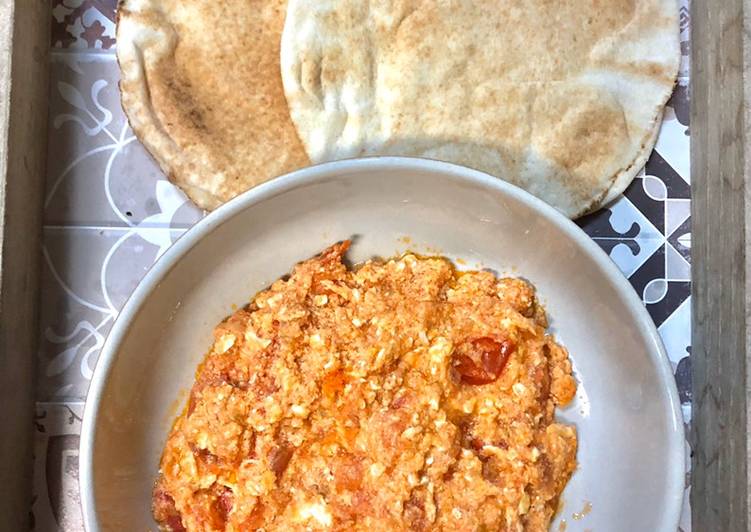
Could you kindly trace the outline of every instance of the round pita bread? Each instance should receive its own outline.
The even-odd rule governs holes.
[[[121,0],[118,12],[117,53],[122,72],[121,89],[123,107],[136,134],[172,181],[181,187],[196,204],[205,209],[212,209],[255,185],[310,163],[289,116],[279,71],[279,44],[285,11],[285,0]]]
[[[290,112],[311,161],[318,162],[367,155],[413,155],[449,161],[480,169],[518,185],[572,217],[591,211],[622,191],[641,168],[652,149],[661,112],[672,91],[680,60],[677,0],[504,0],[316,0],[290,0],[282,39],[281,70]]]

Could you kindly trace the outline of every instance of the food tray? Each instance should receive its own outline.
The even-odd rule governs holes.
[[[48,131],[47,184],[44,192],[40,316],[39,322],[34,447],[34,488],[32,512],[35,530],[82,530],[77,465],[79,433],[88,384],[102,343],[120,308],[152,263],[203,214],[166,180],[130,130],[119,104],[117,63],[115,56],[115,0],[53,0],[50,7],[51,37]],[[675,374],[686,425],[691,422],[691,206],[689,128],[689,0],[682,0],[681,13],[682,59],[678,86],[666,110],[656,149],[645,168],[621,197],[606,209],[578,221],[582,228],[606,251],[631,282],[653,318],[664,341]],[[565,519],[569,530],[586,530],[586,520],[574,521],[571,514],[579,509],[565,507],[555,524]],[[679,529],[691,530],[687,497]],[[686,496],[690,488],[690,474],[686,483]]]

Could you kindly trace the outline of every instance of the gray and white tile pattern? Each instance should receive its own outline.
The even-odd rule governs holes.
[[[44,249],[35,449],[35,490],[33,508],[35,530],[82,530],[78,486],[78,434],[88,385],[101,345],[120,308],[149,267],[183,232],[203,216],[163,175],[129,128],[119,105],[117,64],[114,56],[116,0],[51,0],[52,21],[48,183],[45,201]],[[690,169],[688,109],[689,0],[682,0],[681,17],[682,58],[679,84],[665,114],[655,153],[624,195],[606,209],[579,221],[583,229],[605,250],[627,276],[654,319],[673,365],[686,424],[691,416],[690,363]],[[679,529],[690,531],[690,512],[686,501]]]

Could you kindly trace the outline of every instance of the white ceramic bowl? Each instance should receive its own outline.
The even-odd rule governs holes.
[[[580,466],[563,494],[563,508],[555,522],[566,518],[569,530],[676,532],[684,480],[683,426],[673,377],[653,322],[625,278],[605,254],[577,226],[534,197],[498,179],[462,167],[433,161],[401,158],[371,158],[331,163],[304,169],[257,187],[213,212],[182,237],[161,257],[132,295],[110,333],[99,358],[86,405],[81,442],[80,469],[84,521],[88,530],[155,530],[150,514],[150,497],[162,445],[192,383],[196,367],[210,345],[213,326],[271,282],[336,240],[354,238],[348,257],[355,263],[373,256],[392,256],[408,249],[463,259],[470,268],[483,267],[528,278],[537,288],[557,338],[569,348],[579,386],[577,398],[559,417],[578,426]],[[590,501],[592,511],[579,521],[571,518]]]

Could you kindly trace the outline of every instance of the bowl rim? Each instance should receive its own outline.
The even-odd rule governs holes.
[[[309,166],[270,180],[243,193],[214,210],[186,231],[155,261],[126,301],[107,336],[95,366],[85,402],[79,446],[79,487],[84,528],[88,532],[100,531],[93,487],[94,447],[99,409],[103,392],[110,376],[115,358],[131,324],[153,291],[180,260],[202,239],[245,209],[306,184],[338,177],[344,174],[375,170],[388,171],[422,171],[437,173],[456,181],[470,183],[498,191],[531,208],[559,228],[593,260],[611,283],[629,310],[637,319],[639,327],[649,341],[649,354],[667,391],[672,424],[669,441],[672,456],[678,467],[673,467],[673,475],[668,481],[667,512],[674,530],[678,525],[682,508],[686,466],[685,461],[685,431],[677,388],[668,357],[654,322],[628,280],[606,253],[575,223],[551,206],[517,186],[480,171],[447,162],[413,157],[375,156],[341,160]]]

